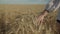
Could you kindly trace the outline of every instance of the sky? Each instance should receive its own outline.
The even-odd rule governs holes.
[[[50,0],[0,0],[0,4],[47,4],[49,1]]]

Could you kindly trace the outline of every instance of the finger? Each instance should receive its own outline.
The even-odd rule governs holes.
[[[40,20],[38,18],[35,23],[38,25],[39,25]]]
[[[35,25],[38,25],[40,20],[42,19],[36,19],[34,22]]]
[[[40,22],[39,23],[39,24],[42,23],[43,23],[43,19],[42,18]]]
[[[36,19],[36,23],[39,23],[41,20],[42,19]]]
[[[41,23],[43,23],[43,20],[41,20]]]
[[[41,21],[41,20],[42,19],[38,20],[37,25],[40,25]]]

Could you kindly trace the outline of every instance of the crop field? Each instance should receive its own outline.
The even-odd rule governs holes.
[[[44,9],[45,5],[6,5],[8,4],[4,5],[0,4],[0,34],[54,34],[58,33],[56,26],[56,19],[57,11],[55,12],[49,13],[45,18],[43,23],[37,23],[39,24],[38,26],[36,21],[35,21],[38,15],[42,14],[41,13]]]

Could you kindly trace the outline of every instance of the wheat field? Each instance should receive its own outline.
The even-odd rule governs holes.
[[[35,21],[35,20],[37,17],[37,16],[41,14],[41,13],[44,9],[45,5],[11,5],[5,4],[7,5],[2,4],[4,5],[0,4],[0,34],[54,34],[58,33],[56,29],[56,20],[55,22],[56,18],[57,12],[54,12],[50,13],[45,17],[44,22],[38,25],[37,24]]]

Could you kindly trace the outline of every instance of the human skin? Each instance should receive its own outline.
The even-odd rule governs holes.
[[[41,15],[39,15],[38,19],[37,17],[37,22],[42,23],[44,19],[44,17],[48,15],[48,11],[44,10],[46,11],[43,11]]]
[[[38,19],[37,17],[37,22],[42,23],[43,23],[44,19],[44,17],[48,15],[49,14],[48,11],[43,11],[41,15],[39,15]],[[56,23],[56,28],[57,26],[56,30],[57,28],[57,34],[60,34],[60,23]]]

